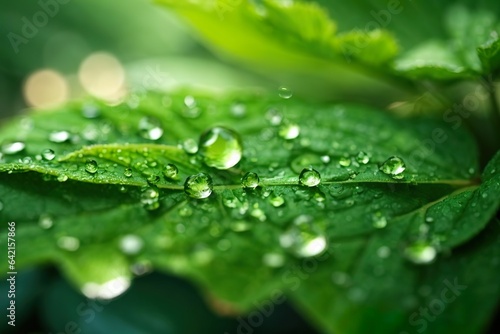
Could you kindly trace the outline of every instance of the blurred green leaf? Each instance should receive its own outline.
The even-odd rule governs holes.
[[[283,98],[257,93],[210,95],[185,91],[169,94],[151,93],[131,96],[119,105],[111,106],[95,101],[70,104],[54,111],[35,112],[12,121],[3,128],[0,137],[3,152],[0,177],[1,220],[17,222],[16,239],[31,241],[17,243],[17,265],[21,267],[44,261],[56,263],[78,288],[88,296],[110,297],[126,289],[131,276],[156,267],[196,281],[211,294],[240,310],[250,310],[277,291],[294,290],[288,277],[307,261],[322,261],[316,255],[327,258],[327,264],[318,264],[322,272],[346,271],[346,266],[357,266],[357,254],[372,242],[389,248],[392,261],[385,261],[371,252],[367,262],[388,270],[398,263],[412,267],[411,262],[431,262],[480,232],[498,208],[498,161],[493,161],[479,186],[476,147],[469,134],[463,129],[454,130],[441,122],[428,119],[399,119],[364,106],[315,104],[297,99],[282,91]],[[184,184],[187,176],[202,172],[213,179],[213,193],[203,200],[189,197]],[[240,152],[220,150],[234,140],[243,143],[242,159],[234,166],[213,168],[213,159],[232,158]],[[240,183],[246,172],[256,172],[260,178],[257,189],[243,188]],[[318,186],[314,174],[308,181],[298,176],[312,167],[322,176]],[[177,176],[164,171],[168,163],[178,167]],[[337,328],[346,318],[337,317],[327,328]],[[6,248],[6,230],[0,233],[0,247]],[[210,158],[206,149],[212,145],[218,155]],[[108,294],[107,287],[116,283],[118,291]],[[324,311],[322,301],[315,310]],[[377,283],[363,276],[369,285]],[[315,292],[322,295],[327,291],[322,288]]]

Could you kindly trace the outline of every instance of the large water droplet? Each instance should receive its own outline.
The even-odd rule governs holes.
[[[51,149],[46,149],[42,151],[42,156],[45,160],[50,161],[54,159],[55,157],[55,152]]]
[[[159,120],[153,117],[146,116],[146,117],[141,118],[141,119],[138,126],[140,135],[144,138],[146,139],[153,140],[158,140],[163,135],[164,131]]]
[[[297,124],[291,123],[287,123],[280,127],[278,134],[281,137],[288,140],[294,139],[298,137],[300,133],[300,128]]]
[[[309,187],[313,187],[318,185],[321,181],[321,177],[319,173],[319,172],[314,169],[310,168],[304,168],[300,174],[299,177],[299,183],[302,185]]]
[[[201,134],[199,142],[199,153],[203,158],[206,165],[220,169],[227,169],[233,167],[241,160],[242,154],[242,146],[240,137],[235,131],[222,127],[214,127]]]
[[[245,188],[251,189],[255,189],[259,184],[260,181],[258,176],[256,173],[252,172],[247,172],[243,177],[241,181],[241,185]]]
[[[93,174],[95,174],[98,170],[98,165],[96,161],[94,160],[87,160],[86,164],[85,165],[85,169],[88,173]]]
[[[155,187],[150,187],[145,189],[144,189],[142,193],[141,194],[141,200],[140,198],[141,203],[146,210],[152,211],[158,209],[160,205],[159,200],[159,192],[157,188]]]
[[[124,236],[120,239],[119,246],[123,253],[130,255],[134,255],[140,252],[144,244],[143,240],[138,236],[136,235],[130,234]]]
[[[163,174],[167,179],[174,180],[177,178],[178,174],[178,169],[176,165],[170,163],[166,165],[165,165],[163,169]]]
[[[23,151],[24,150],[26,146],[24,142],[18,141],[12,141],[14,142],[9,142],[2,144],[2,152],[7,155],[16,154]]]
[[[206,198],[210,196],[213,190],[213,184],[212,180],[210,176],[204,173],[200,173],[198,174],[192,175],[187,178],[184,184],[184,190],[187,195],[193,198],[197,199],[201,199]]]
[[[404,253],[408,260],[416,264],[427,264],[433,261],[437,255],[437,251],[435,247],[425,241],[419,241],[405,248]]]
[[[293,96],[293,92],[288,88],[284,86],[280,86],[278,90],[279,96],[284,99],[288,99],[292,97]]]
[[[63,143],[69,140],[70,138],[70,134],[68,131],[62,130],[60,131],[54,131],[49,134],[49,139],[51,142],[58,143]]]
[[[388,159],[380,166],[380,170],[384,173],[396,179],[399,179],[403,177],[403,172],[406,168],[404,161],[399,157],[395,156],[393,156]]]

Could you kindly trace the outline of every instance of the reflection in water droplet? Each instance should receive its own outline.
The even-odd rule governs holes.
[[[219,169],[227,169],[236,165],[241,159],[243,151],[241,140],[239,134],[232,130],[222,127],[214,127],[201,134],[199,142],[199,153],[202,157],[206,165],[212,167]]]
[[[19,141],[15,141],[13,142],[9,142],[2,144],[2,152],[7,155],[18,154],[16,153],[22,152],[25,148],[26,146],[24,142]]]
[[[70,134],[68,131],[62,130],[60,131],[54,131],[49,134],[49,139],[51,142],[58,143],[63,143],[69,140],[70,138]]]
[[[129,255],[134,255],[140,252],[143,247],[144,243],[142,239],[138,236],[136,235],[131,234],[123,236],[120,240],[119,245],[119,246],[122,252]]]
[[[138,127],[139,132],[142,137],[146,139],[153,140],[158,140],[163,135],[164,131],[159,120],[153,117],[147,116],[140,119]]]
[[[266,118],[270,123],[271,125],[275,126],[280,125],[283,119],[283,116],[281,112],[276,109],[272,108],[266,112]]]
[[[260,181],[258,176],[256,173],[252,172],[247,172],[243,177],[241,181],[241,185],[245,188],[251,189],[255,189],[259,184]]]
[[[71,236],[62,236],[64,237],[60,237],[57,241],[57,244],[59,248],[69,251],[75,251],[79,249],[80,243],[79,239],[76,238]]]
[[[393,156],[388,159],[381,165],[380,170],[384,173],[396,179],[400,179],[403,178],[403,172],[406,168],[404,161],[399,157],[395,156]]]
[[[288,88],[284,86],[280,86],[278,92],[279,90],[279,96],[284,99],[288,99],[292,97],[293,96],[293,92]]]
[[[212,180],[210,176],[204,173],[200,173],[198,174],[192,175],[187,178],[184,184],[184,190],[187,195],[193,198],[198,199],[202,199],[206,198],[210,196],[213,190],[213,184]]]
[[[282,126],[281,126],[278,133],[281,138],[288,140],[294,139],[298,137],[300,133],[300,128],[297,124],[289,123]]]
[[[55,157],[55,152],[51,149],[46,149],[42,151],[42,156],[45,160],[50,161],[54,159]]]
[[[313,187],[318,185],[321,181],[321,177],[319,173],[319,172],[314,169],[310,168],[304,168],[299,176],[299,183],[302,185],[309,187]]]
[[[98,170],[98,165],[96,161],[94,160],[87,160],[86,164],[85,165],[85,169],[88,173],[93,174],[95,174]]]
[[[437,249],[426,241],[419,241],[405,248],[404,253],[407,259],[416,264],[427,264],[432,262],[435,258],[437,254]]]
[[[178,169],[176,165],[170,163],[166,165],[165,165],[163,169],[163,175],[168,179],[173,180],[177,179],[178,173]]]

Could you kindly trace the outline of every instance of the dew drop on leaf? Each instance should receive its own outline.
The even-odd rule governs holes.
[[[198,199],[202,199],[206,198],[210,196],[213,190],[213,185],[212,178],[208,175],[204,173],[200,173],[198,174],[192,175],[187,178],[184,184],[184,190],[186,194],[192,198]]]
[[[231,113],[234,117],[239,118],[243,118],[246,114],[246,107],[244,104],[240,103],[235,103],[231,105],[230,110]]]
[[[297,124],[291,123],[287,123],[280,127],[279,131],[278,133],[281,138],[288,140],[294,139],[298,137],[300,133],[300,128]]]
[[[119,242],[119,247],[122,252],[129,255],[134,255],[139,253],[143,247],[144,243],[142,239],[138,236],[133,234],[129,234],[122,237]]]
[[[148,187],[142,191],[140,201],[143,206],[146,210],[152,211],[158,209],[160,205],[159,200],[159,190],[154,187]]]
[[[416,264],[427,264],[433,261],[437,254],[436,248],[427,242],[423,241],[419,241],[405,248],[404,254],[408,260]]]
[[[178,174],[178,169],[176,165],[170,163],[166,165],[165,165],[163,169],[163,174],[167,179],[174,180],[177,178]]]
[[[380,229],[385,228],[387,225],[387,220],[385,216],[380,212],[376,212],[372,217],[372,223],[373,227]]]
[[[98,165],[96,161],[94,160],[87,160],[86,164],[85,165],[85,169],[88,173],[93,174],[95,174],[98,170]]]
[[[288,88],[284,86],[280,86],[278,90],[278,93],[281,98],[285,99],[289,99],[293,96],[293,92]]]
[[[46,149],[42,151],[42,156],[45,160],[50,161],[54,159],[55,157],[55,152],[51,149]]]
[[[276,109],[272,108],[267,111],[265,116],[271,125],[276,126],[280,125],[283,119],[283,116],[281,112]]]
[[[380,166],[380,170],[384,173],[396,179],[401,179],[403,175],[402,173],[406,168],[404,161],[399,157],[395,156],[393,156],[389,158]]]
[[[124,176],[128,178],[132,176],[133,174],[132,169],[130,168],[126,168],[124,171]]]
[[[57,177],[57,181],[62,182],[64,182],[68,180],[68,176],[64,174],[62,174]]]
[[[7,155],[8,155],[16,154],[21,152],[24,150],[26,146],[24,142],[20,141],[12,141],[14,142],[9,142],[2,144],[2,152]]]
[[[360,164],[366,164],[370,161],[370,157],[369,156],[366,152],[360,151],[356,157],[356,161]]]
[[[49,134],[49,141],[56,143],[63,143],[69,140],[70,138],[70,134],[68,131],[62,130],[60,131],[54,131]]]
[[[201,134],[199,142],[199,153],[203,159],[204,163],[208,166],[220,169],[227,169],[236,165],[241,159],[243,151],[241,140],[239,134],[232,130],[222,127],[214,127]]]
[[[52,227],[53,225],[53,219],[50,215],[46,214],[41,214],[38,221],[39,226],[44,229],[48,229]]]
[[[78,238],[70,236],[61,236],[57,241],[57,246],[62,249],[73,252],[78,250],[80,246],[80,242]]]
[[[341,157],[339,160],[339,165],[345,167],[349,167],[351,164],[351,159],[348,157]]]
[[[241,181],[241,185],[245,188],[250,189],[254,189],[258,186],[260,181],[258,176],[256,173],[252,172],[247,172],[243,177]]]
[[[190,154],[194,154],[198,152],[198,146],[195,140],[191,138],[185,139],[182,145],[186,153]]]
[[[157,140],[162,137],[164,131],[159,120],[153,117],[147,116],[140,119],[138,127],[141,136],[146,139],[153,140]]]
[[[310,168],[304,168],[300,174],[299,177],[299,183],[304,186],[311,187],[317,186],[321,181],[321,177],[319,173],[319,172],[314,169]]]
[[[269,201],[272,206],[277,208],[278,207],[282,206],[285,202],[285,199],[281,196],[273,194],[269,197]]]
[[[326,238],[323,233],[318,232],[313,223],[313,217],[305,215],[301,215],[296,218],[291,226],[283,233],[279,237],[280,244],[283,248],[291,250],[297,257],[311,257],[320,254],[325,250],[327,245]]]

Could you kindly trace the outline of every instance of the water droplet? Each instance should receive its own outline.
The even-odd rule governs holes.
[[[273,192],[273,195],[269,197],[269,201],[272,206],[274,207],[278,207],[282,206],[285,202],[285,200],[282,196],[276,195]]]
[[[351,164],[351,158],[347,157],[341,157],[339,160],[339,165],[345,167],[349,167]]]
[[[124,171],[124,176],[128,178],[132,176],[133,174],[133,172],[131,168],[126,168]]]
[[[240,137],[235,131],[222,127],[214,127],[201,134],[199,142],[199,153],[203,158],[205,165],[219,169],[227,169],[233,167],[241,160],[242,154],[242,145]]]
[[[361,151],[361,153],[360,151],[356,157],[356,161],[360,164],[367,164],[370,160],[370,156],[365,152]]]
[[[302,185],[309,187],[313,187],[318,185],[321,181],[321,177],[319,173],[319,172],[314,169],[310,168],[304,168],[300,174],[299,177],[299,183]]]
[[[283,248],[290,249],[296,255],[300,257],[311,257],[322,253],[327,247],[326,237],[315,228],[312,217],[305,215],[299,215],[294,221],[291,227],[286,230],[279,238],[280,244]]]
[[[253,206],[252,210],[250,211],[250,215],[255,218],[262,222],[266,220],[267,218],[266,214],[265,213],[258,205],[258,203],[255,203]]]
[[[284,86],[280,86],[278,90],[279,96],[284,99],[288,99],[292,97],[293,96],[293,92],[288,88]]]
[[[387,225],[387,220],[385,216],[380,212],[376,212],[378,213],[373,214],[372,219],[372,223],[373,227],[380,229],[385,228]]]
[[[62,249],[69,251],[76,251],[80,247],[80,243],[79,239],[71,236],[62,236],[64,237],[60,237],[57,241],[57,246],[61,248]]]
[[[143,247],[144,243],[142,239],[138,236],[136,235],[131,234],[123,236],[120,240],[119,245],[119,246],[122,252],[129,255],[134,255],[140,252]]]
[[[379,169],[384,173],[396,179],[401,179],[403,176],[403,172],[406,168],[404,161],[399,157],[395,156],[391,157],[385,161]]]
[[[437,254],[436,248],[427,242],[425,241],[419,241],[405,248],[404,253],[408,260],[416,264],[427,264],[433,261]]]
[[[32,158],[28,156],[26,157],[25,157],[20,161],[24,164],[31,164],[32,162]]]
[[[281,126],[278,133],[281,138],[288,140],[294,139],[298,137],[300,133],[300,128],[297,124],[289,123],[282,126]]]
[[[150,174],[147,178],[147,182],[152,185],[154,185],[158,183],[161,179],[159,175],[154,174]]]
[[[240,118],[244,117],[246,114],[246,107],[244,104],[238,103],[234,103],[236,104],[231,105],[230,110],[231,114],[235,117]]]
[[[14,142],[9,142],[2,144],[2,152],[7,155],[16,154],[23,151],[24,150],[26,146],[24,142],[18,141],[12,141]]]
[[[190,95],[186,95],[184,99],[184,105],[189,108],[194,108],[196,105],[196,101],[194,97]]]
[[[198,199],[202,199],[206,198],[210,196],[213,190],[213,184],[212,180],[210,176],[204,173],[200,173],[198,174],[192,175],[187,178],[184,184],[184,190],[187,195],[193,198]]]
[[[284,265],[285,261],[285,257],[280,253],[272,252],[274,253],[268,253],[264,254],[262,260],[263,264],[269,267],[274,268],[282,267]]]
[[[46,149],[42,151],[42,156],[45,160],[50,161],[54,159],[55,157],[55,152],[51,149]]]
[[[280,125],[283,119],[283,116],[281,112],[276,109],[272,108],[267,111],[265,116],[268,121],[269,121],[271,125],[275,126]]]
[[[320,157],[321,161],[326,164],[328,164],[330,161],[331,160],[329,156],[328,155],[324,155]]]
[[[57,181],[62,182],[64,182],[68,180],[68,176],[64,174],[62,174],[57,177]]]
[[[38,223],[40,227],[44,229],[48,229],[52,227],[53,225],[53,219],[50,215],[46,214],[41,214],[43,215],[40,215]]]
[[[391,251],[389,247],[385,246],[382,246],[377,249],[377,256],[384,259],[388,257],[389,257]]]
[[[88,173],[93,174],[95,174],[98,170],[98,165],[96,161],[94,160],[87,160],[86,164],[85,165],[85,169]]]
[[[120,276],[110,280],[102,284],[91,282],[84,284],[81,290],[84,295],[90,299],[97,299],[97,298],[106,300],[114,298],[124,293],[130,286],[130,278]]]
[[[163,175],[168,179],[174,180],[177,179],[178,173],[178,169],[176,165],[170,163],[166,165],[165,165],[163,169]]]
[[[245,188],[251,189],[255,189],[259,184],[260,181],[258,176],[256,173],[252,172],[247,172],[243,177],[241,181],[241,185]]]
[[[200,116],[201,112],[200,108],[197,107],[197,103],[194,97],[189,95],[184,98],[184,103],[185,107],[182,112],[183,116],[187,118],[196,118]]]
[[[194,154],[198,152],[198,145],[194,139],[190,138],[187,138],[183,143],[183,149],[189,154]]]
[[[60,131],[54,131],[49,134],[49,139],[51,142],[58,143],[63,143],[69,140],[70,138],[70,134],[68,131],[62,130]]]
[[[146,210],[152,211],[158,209],[160,205],[159,200],[159,192],[157,188],[153,187],[149,187],[149,188],[144,189],[141,195],[140,201],[143,206]]]
[[[153,117],[146,116],[140,119],[138,127],[139,132],[142,137],[146,139],[153,140],[158,140],[163,135],[164,131],[159,120]]]

